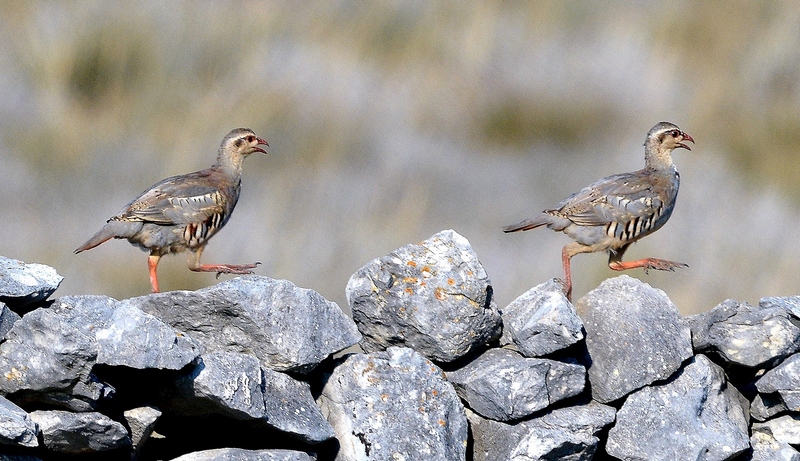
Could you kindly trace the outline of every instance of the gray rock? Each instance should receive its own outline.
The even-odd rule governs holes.
[[[645,385],[668,378],[681,366],[682,362],[692,356],[691,335],[677,309],[664,292],[626,275],[607,280],[577,302],[577,311],[583,321],[586,332],[586,344],[591,360],[588,371],[593,399],[605,403],[616,400]]]
[[[272,427],[289,434],[307,443],[316,444],[334,438],[336,435],[332,426],[325,418],[311,393],[310,385],[305,382],[296,380],[285,374],[268,369],[263,369],[264,383],[264,399],[266,422]]]
[[[0,396],[0,444],[27,447],[34,447],[38,446],[37,436],[39,431],[36,425],[25,411],[4,397]]]
[[[411,347],[431,359],[442,362],[450,362],[501,336],[502,323],[492,296],[491,284],[473,249],[465,238],[452,230],[445,230],[420,243],[404,246],[385,256],[371,261],[352,276],[347,284],[346,293],[356,324],[364,337],[361,343],[363,349],[368,352],[383,350],[392,345]]]
[[[758,421],[764,421],[771,418],[777,414],[787,411],[788,409],[778,393],[774,393],[772,394],[756,394],[753,399],[750,406],[750,414],[752,418]]]
[[[409,348],[390,347],[386,351],[351,355],[333,370],[324,387],[318,401],[322,410],[334,428],[340,446],[337,461],[402,459],[412,453],[415,459],[446,460],[462,460],[466,459],[467,422],[464,410],[456,393],[439,368],[419,353]]]
[[[130,445],[130,439],[124,426],[102,414],[94,412],[84,413],[75,413],[64,411],[35,411],[31,413],[31,418],[39,425],[42,435],[43,445],[48,449],[56,452],[74,454],[85,454],[112,450]]]
[[[45,265],[33,263],[25,263],[21,261],[0,256],[0,302],[4,302],[13,308],[22,306],[46,299],[58,288],[63,279],[53,268]]]
[[[22,390],[37,391],[71,391],[66,394],[87,397],[104,393],[104,385],[90,381],[90,370],[97,363],[138,368],[180,369],[198,356],[198,348],[193,342],[154,317],[104,296],[67,296],[55,300],[51,307],[34,310],[15,323],[6,336],[7,340],[0,345],[0,371],[8,378],[0,383],[0,391],[10,393]]]
[[[762,377],[757,380],[755,384],[758,391],[763,394],[777,393],[780,397],[788,410],[795,411],[800,411],[800,354],[794,354],[785,360],[778,366],[766,372]]]
[[[474,461],[503,461],[512,460],[527,461],[546,460],[579,461],[592,459],[597,449],[599,441],[598,433],[614,421],[615,412],[614,408],[595,402],[588,404],[553,410],[541,416],[514,424],[508,424],[483,418],[472,412],[467,412],[474,441],[473,453]]]
[[[447,378],[454,386],[460,397],[466,401],[471,409],[484,417],[499,421],[510,421],[528,416],[562,399],[576,395],[583,391],[586,379],[586,373],[583,366],[544,359],[526,358],[513,351],[505,349],[490,349],[461,369],[447,373]]]
[[[18,321],[21,317],[17,314],[8,308],[4,303],[0,302],[0,341],[4,340],[6,335],[16,321]]]
[[[762,423],[754,423],[752,427],[753,432],[761,432],[768,433],[773,436],[775,440],[792,445],[800,445],[800,415],[796,414],[791,414],[772,419]]]
[[[757,308],[746,303],[727,300],[707,312],[691,316],[687,318],[692,330],[693,344],[696,351],[705,353],[712,352],[716,353],[729,363],[751,367],[756,367],[776,362],[800,350],[800,328],[792,322],[793,316],[785,306],[777,302],[777,298],[772,298],[773,301],[765,301]]]
[[[44,392],[69,390],[79,382],[88,382],[91,369],[95,362],[98,352],[98,346],[89,325],[73,321],[73,310],[67,304],[56,302],[52,308],[34,310],[15,323],[6,336],[7,340],[0,345],[0,376],[6,377],[0,381],[0,393],[14,393],[22,390]]]
[[[123,415],[130,430],[130,435],[133,452],[132,459],[136,459],[140,450],[149,439],[153,432],[156,423],[162,414],[162,412],[156,408],[151,406],[145,406],[143,407],[135,408],[124,412]]]
[[[307,443],[319,443],[334,437],[335,433],[315,402],[309,384],[295,379],[283,373],[261,367],[258,359],[252,355],[234,352],[210,352],[203,355],[197,366],[185,376],[175,381],[173,389],[166,392],[164,403],[165,409],[185,416],[195,416],[215,414],[222,415],[238,420],[253,421],[255,425],[277,429]]]
[[[563,349],[576,343],[584,338],[583,325],[573,305],[569,302],[564,294],[562,284],[554,279],[531,289],[516,299],[502,311],[504,336],[519,349],[522,354],[528,357],[539,357]]]
[[[193,415],[222,414],[237,419],[246,420],[263,418],[265,414],[261,366],[257,358],[248,354],[232,352],[208,352],[203,355],[200,361],[189,374],[175,382],[177,389],[176,395],[172,397],[171,408],[179,406],[182,414]]]
[[[723,370],[703,355],[698,355],[667,383],[643,388],[631,394],[617,413],[617,422],[609,431],[606,449],[609,455],[622,459],[674,460],[689,459],[720,460],[731,459],[749,448],[748,422],[740,402],[740,395],[734,387],[727,384]]]
[[[303,452],[287,450],[247,450],[236,448],[224,448],[222,449],[215,449],[191,453],[173,459],[172,461],[314,461],[314,458]]]
[[[777,441],[771,434],[764,432],[754,431],[750,439],[752,449],[752,453],[748,459],[750,461],[800,461],[800,453],[787,443]]]
[[[800,295],[794,295],[796,296],[776,297],[769,297],[761,298],[758,305],[763,308],[780,308],[789,312],[796,318],[800,319]]]
[[[313,290],[300,288],[288,281],[253,275],[236,278],[196,292],[182,291],[152,294],[127,300],[134,305],[166,322],[176,329],[184,332],[202,345],[203,353],[216,351],[243,352],[255,355],[263,366],[279,371],[308,372],[329,355],[352,346],[360,340],[360,336],[352,320],[347,317],[335,303],[326,300]]]

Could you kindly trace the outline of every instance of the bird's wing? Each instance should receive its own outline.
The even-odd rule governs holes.
[[[120,215],[127,220],[135,220],[165,225],[171,225],[204,222],[216,215],[224,214],[225,210],[223,196],[219,189],[210,184],[203,172],[198,172],[187,175],[168,178],[153,186],[128,205]]]
[[[643,218],[654,214],[662,205],[662,201],[655,190],[652,182],[643,177],[640,172],[610,176],[598,181],[563,201],[558,208],[549,212],[556,215],[564,217],[581,226],[595,226],[604,225],[614,222],[628,222],[638,217]]]

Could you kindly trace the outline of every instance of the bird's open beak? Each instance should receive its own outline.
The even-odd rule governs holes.
[[[268,147],[269,147],[269,145],[267,141],[261,138],[257,138],[258,143],[254,150],[267,154],[267,152],[263,149],[259,147],[256,147],[259,145],[264,145]]]
[[[681,135],[683,139],[683,140],[688,141],[695,143],[694,139],[688,134],[682,132]],[[678,147],[684,148],[688,150],[691,150],[687,145],[682,143],[678,143]]]

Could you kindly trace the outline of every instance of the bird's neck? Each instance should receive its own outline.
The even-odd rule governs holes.
[[[666,171],[674,168],[673,160],[671,156],[671,152],[655,149],[653,150],[647,149],[645,155],[645,162],[646,168],[659,171]]]
[[[218,156],[216,164],[212,168],[216,169],[230,178],[234,179],[241,178],[244,157],[239,155],[233,156],[223,155],[221,152]]]

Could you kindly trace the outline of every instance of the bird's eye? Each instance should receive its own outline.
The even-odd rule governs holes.
[[[679,137],[681,133],[677,130],[674,130],[670,132],[671,136],[675,137]]]
[[[248,143],[251,143],[255,141],[255,136],[251,135],[250,134],[247,138]]]

